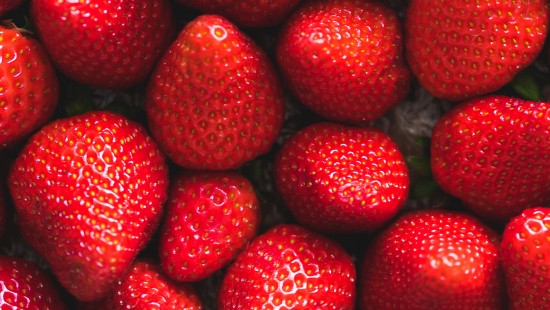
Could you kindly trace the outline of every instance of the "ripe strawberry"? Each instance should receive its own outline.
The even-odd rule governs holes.
[[[281,0],[259,1],[216,0],[176,0],[183,5],[198,9],[205,13],[222,15],[227,18],[240,27],[265,27],[274,26],[283,21],[295,6],[297,6],[300,0]]]
[[[291,89],[300,101],[314,112],[330,120],[352,123],[357,123],[373,120],[380,117],[390,108],[404,99],[409,90],[410,74],[405,64],[403,55],[401,26],[396,15],[392,10],[377,2],[360,0],[324,0],[306,2],[291,16],[282,29],[276,51],[276,56],[282,72]]]
[[[62,299],[60,292],[56,284],[48,274],[33,263],[20,258],[5,256],[0,256],[0,309],[17,309],[56,310],[67,309],[67,307]]]
[[[155,70],[148,87],[146,107],[150,131],[170,158],[178,165],[191,169],[224,170],[238,168],[246,162],[268,151],[277,137],[282,125],[284,113],[283,92],[275,72],[265,53],[250,39],[224,18],[213,15],[203,15],[188,24],[180,33],[177,39],[164,56]]]
[[[501,258],[511,310],[536,309],[546,309],[550,303],[550,208],[537,207],[524,210],[520,215],[512,219],[507,225],[502,237]]]
[[[84,301],[99,299],[105,296],[128,269],[139,251],[144,247],[157,227],[166,197],[168,177],[166,164],[159,149],[141,126],[111,112],[91,112],[86,114],[56,121],[45,126],[30,139],[15,161],[9,175],[9,185],[18,216],[18,224],[23,236],[51,266],[53,272],[65,288],[78,299]]]
[[[57,105],[58,95],[58,82],[53,68],[43,47],[34,39],[25,35],[13,26],[0,26],[0,149],[9,147],[25,138],[51,118]]]
[[[406,202],[409,186],[408,170],[405,161],[396,144],[384,133],[373,128],[355,127],[331,123],[316,123],[299,131],[285,143],[275,159],[274,168],[274,180],[281,196],[292,213],[301,224],[313,229],[328,232],[344,233],[374,230],[390,220]]]
[[[495,91],[505,85],[520,71],[532,63],[542,49],[547,33],[549,14],[547,0],[509,1],[460,1],[412,0],[408,7],[405,24],[406,54],[409,65],[423,87],[436,97],[457,101],[468,99]]]
[[[169,0],[108,0],[102,1],[44,0],[33,0],[31,4],[31,18],[42,41],[56,66],[69,77],[82,83],[97,87],[110,88],[125,88],[144,81],[149,74],[155,63],[173,39],[175,28]]]
[[[124,278],[120,280],[115,288],[108,297],[102,300],[88,303],[82,303],[80,309],[84,310],[88,309],[92,310],[101,309],[117,310],[130,309],[172,309],[199,310],[203,308],[199,297],[192,286],[186,283],[176,283],[164,274],[159,266],[151,261],[141,260],[136,260],[129,271]]]
[[[260,221],[259,204],[252,185],[248,180],[234,172],[189,172],[177,176],[173,181],[167,206],[166,220],[162,228],[160,239],[160,257],[161,265],[166,274],[176,281],[196,281],[208,277],[215,271],[228,264],[246,245],[255,236]]]
[[[531,102],[503,96],[490,96],[461,103],[442,117],[433,129],[431,150],[432,158],[432,168],[435,179],[444,190],[460,199],[477,214],[488,220],[496,222],[505,222],[528,207],[547,204],[550,200],[550,104],[543,102]]]
[[[5,14],[10,11],[22,4],[23,0],[2,0],[0,3],[0,16]]]
[[[472,216],[456,212],[433,210],[412,211],[403,215],[377,236],[368,249],[361,266],[360,303],[362,309],[503,309],[504,287],[498,261],[498,235]]]
[[[299,226],[287,224],[282,224],[272,228],[265,233],[257,237],[237,258],[229,268],[223,280],[218,301],[218,309],[343,309],[353,309],[355,302],[355,268],[349,255],[340,245],[325,237],[311,232]]]

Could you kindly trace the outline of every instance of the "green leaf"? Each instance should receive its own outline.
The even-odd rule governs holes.
[[[517,74],[511,82],[512,88],[524,99],[532,101],[543,101],[542,93],[536,78],[530,71],[524,71]]]

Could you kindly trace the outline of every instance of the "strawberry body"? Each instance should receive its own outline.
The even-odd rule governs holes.
[[[139,124],[131,122],[119,115],[108,112],[92,112],[49,123],[32,137],[16,159],[9,174],[9,185],[18,216],[18,224],[23,237],[44,257],[63,286],[79,300],[87,301],[104,297],[128,269],[139,251],[144,247],[157,227],[167,192],[167,167],[159,148]]]
[[[177,281],[196,281],[207,277],[217,270],[229,263],[255,235],[260,221],[259,204],[251,183],[245,178],[234,172],[191,172],[182,174],[175,178],[171,189],[167,206],[166,219],[162,229],[160,240],[160,254],[161,264],[165,273]]]
[[[165,0],[109,0],[103,1],[37,0],[31,2],[31,17],[40,38],[57,68],[69,77],[79,82],[96,87],[111,88],[126,88],[144,81],[152,69],[155,63],[173,39],[175,27],[169,1]]]
[[[58,98],[58,81],[54,70],[42,45],[32,38],[24,36],[18,29],[0,26],[0,77],[0,149],[8,147],[24,139],[53,116]]]
[[[532,0],[519,2],[499,1],[456,1],[450,2],[431,0],[412,0],[408,7],[405,24],[406,34],[406,56],[411,69],[421,84],[434,96],[455,101],[465,100],[497,90],[510,81],[520,71],[532,63],[543,48],[547,32],[549,14],[547,0]]]
[[[409,188],[408,170],[403,157],[397,146],[388,135],[376,129],[364,127],[354,127],[332,123],[316,123],[299,131],[287,141],[277,155],[274,165],[274,181],[286,205],[300,223],[313,229],[328,232],[346,233],[373,230],[379,227],[391,219],[405,203]]]
[[[352,123],[359,123],[379,118],[390,108],[404,99],[409,90],[410,74],[404,62],[401,26],[394,11],[375,1],[349,0],[307,1],[296,10],[284,25],[279,37],[276,54],[281,71],[293,92],[302,103],[316,113],[329,120]]]
[[[502,276],[499,269],[498,253],[499,245],[498,235],[471,215],[441,210],[423,210],[405,213],[377,236],[368,249],[362,262],[360,290],[360,303],[362,309],[502,309],[504,305],[504,288]]]
[[[507,225],[502,237],[501,259],[506,281],[506,286],[510,303],[510,309],[514,310],[527,309],[545,309],[550,303],[550,208],[536,207],[524,210],[520,215],[512,219]]]
[[[524,209],[532,206],[543,205],[550,202],[550,104],[543,102],[531,102],[503,96],[490,96],[461,103],[442,117],[433,128],[431,150],[432,170],[435,179],[444,190],[460,199],[470,208],[485,219],[496,222],[504,222],[517,215]]]
[[[150,130],[165,152],[177,164],[190,169],[223,170],[238,168],[246,162],[268,151],[277,137],[282,126],[284,112],[283,93],[277,76],[266,54],[250,39],[224,18],[213,15],[203,15],[190,22],[180,33],[178,37],[157,66],[148,86],[146,102],[147,117]]]
[[[218,309],[274,309],[278,308],[295,309],[353,309],[355,302],[355,268],[348,253],[338,244],[323,236],[311,232],[299,226],[287,224],[282,224],[272,228],[255,239],[237,258],[227,271],[221,286],[218,302]]]
[[[23,0],[2,0],[4,1],[0,2],[0,16],[5,14],[6,13],[22,4]]]

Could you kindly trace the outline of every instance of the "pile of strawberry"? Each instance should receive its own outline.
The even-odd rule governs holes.
[[[550,16],[550,3],[545,0],[505,1],[456,1],[422,0],[379,2],[372,0],[276,0],[272,1],[196,0],[13,0],[0,2],[0,55],[0,229],[2,236],[0,259],[0,308],[22,309],[550,309],[550,101],[545,100],[550,80],[546,43]]]

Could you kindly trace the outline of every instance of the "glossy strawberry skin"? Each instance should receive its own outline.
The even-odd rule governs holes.
[[[325,237],[311,232],[299,226],[288,224],[282,224],[272,228],[255,239],[237,258],[227,271],[221,286],[218,302],[218,309],[274,309],[281,306],[288,309],[353,309],[355,302],[355,268],[349,255],[340,245]]]
[[[274,163],[274,178],[276,186],[286,205],[300,223],[312,229],[332,233],[344,233],[370,231],[380,227],[388,221],[399,211],[406,201],[409,189],[408,170],[404,159],[397,146],[388,135],[374,128],[349,126],[333,123],[324,123],[320,122],[309,126],[299,131],[286,142],[278,153]]]
[[[171,42],[175,33],[175,26],[169,1],[165,0],[108,0],[104,1],[36,0],[31,2],[31,17],[40,38],[58,69],[69,77],[81,83],[102,88],[126,88],[142,82],[147,78],[155,63]]]
[[[34,39],[24,35],[17,29],[0,26],[0,77],[0,149],[12,146],[28,136],[52,117],[58,101],[58,81],[54,70],[42,45]]]
[[[495,91],[511,81],[516,74],[533,62],[542,49],[547,33],[549,14],[547,0],[533,0],[517,2],[497,1],[480,1],[476,2],[462,1],[449,2],[432,0],[414,0],[409,3],[405,21],[405,36],[406,56],[411,69],[423,87],[436,97],[456,101],[469,99]]]
[[[260,1],[213,0],[177,0],[180,4],[200,10],[204,13],[222,15],[240,27],[270,27],[281,23],[298,4],[301,0],[282,0]]]
[[[57,310],[68,309],[62,298],[58,287],[49,274],[42,270],[35,264],[20,258],[5,256],[0,256],[0,309],[7,309],[51,310]]]
[[[56,121],[47,125],[31,138],[14,163],[9,174],[9,185],[16,209],[19,228],[23,236],[51,266],[53,272],[64,287],[79,300],[85,301],[103,298],[127,270],[140,250],[146,245],[158,224],[167,194],[167,166],[158,147],[141,126],[111,112],[90,112],[90,113]]]
[[[277,76],[266,54],[250,39],[224,18],[213,15],[203,15],[190,22],[181,32],[174,43],[163,57],[154,72],[148,87],[146,102],[146,107],[149,129],[170,159],[184,168],[207,170],[224,170],[235,169],[269,150],[280,132],[284,115],[283,93]]]
[[[507,225],[502,235],[501,259],[506,280],[506,284],[511,310],[530,309],[545,309],[550,302],[550,208],[536,207],[524,210],[520,215],[512,219]]]
[[[10,11],[22,4],[23,0],[2,0],[2,2],[0,2],[0,16],[5,14]]]
[[[380,117],[389,109],[404,99],[410,88],[410,74],[405,64],[403,54],[402,29],[395,13],[380,3],[360,0],[326,0],[304,2],[282,27],[276,50],[276,54],[280,69],[291,90],[303,104],[316,113],[329,120],[350,123],[358,123],[370,121]]]
[[[362,262],[359,294],[361,309],[504,309],[504,287],[498,259],[499,240],[497,234],[474,217],[466,214],[442,210],[424,210],[405,213],[387,228],[379,234],[367,250]]]
[[[441,118],[433,129],[431,149],[432,170],[435,179],[444,190],[460,199],[478,215],[493,222],[504,222],[517,215],[524,209],[531,206],[544,205],[550,201],[550,105],[544,102],[530,102],[503,96],[489,96],[468,101],[460,104]]]
[[[165,222],[162,227],[159,252],[162,267],[166,274],[176,281],[183,281],[187,282],[200,280],[209,276],[215,271],[227,265],[247,244],[256,234],[260,221],[260,213],[259,204],[252,185],[247,179],[234,172],[189,172],[181,174],[174,178],[166,209]]]

